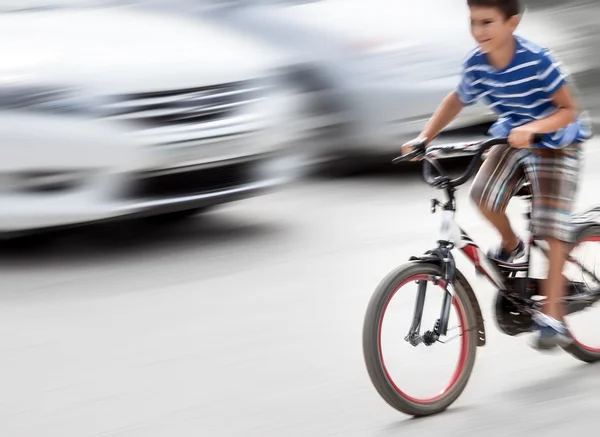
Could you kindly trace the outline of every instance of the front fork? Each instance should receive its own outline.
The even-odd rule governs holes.
[[[421,336],[420,331],[424,305],[427,290],[428,280],[418,280],[418,291],[412,324],[406,337],[405,340],[414,346],[424,343],[428,347],[437,341],[439,337],[447,334],[451,306],[454,295],[454,291],[455,261],[451,252],[452,247],[451,243],[444,241],[439,241],[440,247],[427,253],[424,257],[412,257],[411,260],[430,261],[436,261],[441,264],[443,272],[443,277],[432,277],[431,279],[435,281],[443,281],[444,285],[444,297],[440,317],[436,322],[433,330],[427,331]]]

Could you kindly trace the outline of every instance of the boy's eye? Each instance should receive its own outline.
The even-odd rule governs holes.
[[[492,24],[493,24],[494,20],[490,19],[485,19],[487,20],[482,20],[478,21],[474,20],[471,20],[471,26],[480,25],[486,26]]]

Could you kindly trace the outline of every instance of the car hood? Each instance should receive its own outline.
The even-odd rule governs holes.
[[[243,80],[264,75],[267,70],[286,64],[284,57],[273,49],[243,39],[232,31],[212,23],[144,11],[129,7],[114,7],[99,9],[64,9],[47,11],[0,13],[0,76],[25,76],[46,81],[93,87],[109,92],[153,91],[163,89],[194,87]]]

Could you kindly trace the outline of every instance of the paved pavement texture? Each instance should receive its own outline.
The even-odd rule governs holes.
[[[582,364],[564,353],[540,355],[527,346],[527,337],[511,338],[501,335],[491,317],[493,289],[459,258],[459,265],[476,289],[487,322],[488,346],[479,349],[473,376],[461,398],[443,415],[416,420],[392,410],[378,397],[366,374],[361,350],[361,332],[365,307],[376,285],[390,270],[434,244],[439,217],[429,213],[429,198],[436,194],[413,173],[397,168],[395,173],[340,180],[304,182],[269,195],[232,204],[178,227],[115,231],[114,237],[98,239],[94,234],[69,235],[23,251],[1,251],[0,326],[0,436],[105,436],[140,437],[197,435],[204,436],[342,436],[381,437],[406,436],[522,435],[551,437],[578,430],[594,429],[600,422],[600,367]],[[459,221],[486,247],[496,237],[467,200],[467,187],[459,192]],[[596,203],[600,141],[590,142],[579,208]],[[510,208],[516,218],[523,207],[515,201]]]

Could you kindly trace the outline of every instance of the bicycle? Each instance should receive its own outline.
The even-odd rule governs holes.
[[[436,213],[441,207],[441,234],[436,247],[418,256],[413,256],[405,263],[388,274],[378,285],[368,304],[363,327],[363,354],[370,379],[379,394],[390,406],[403,413],[417,417],[441,413],[456,401],[466,387],[475,363],[477,348],[486,345],[486,333],[483,316],[476,294],[466,278],[456,267],[453,249],[459,249],[475,267],[476,273],[488,279],[496,289],[494,317],[502,333],[511,336],[532,332],[532,313],[543,305],[543,297],[538,293],[541,280],[530,277],[531,248],[537,247],[547,259],[548,249],[531,232],[531,186],[527,182],[514,197],[522,198],[529,206],[526,216],[529,224],[528,250],[523,262],[505,263],[490,259],[453,219],[457,209],[454,192],[472,176],[476,164],[487,150],[498,144],[507,144],[507,137],[479,141],[425,146],[422,142],[409,154],[393,159],[394,164],[420,156],[424,158],[423,177],[430,186],[445,191],[447,201],[442,202],[434,198],[431,202],[431,212]],[[381,349],[381,329],[385,312],[392,298],[404,285],[416,281],[418,288],[412,324],[404,340],[414,347],[438,344],[447,337],[450,309],[455,306],[463,329],[457,337],[461,337],[461,352],[458,365],[447,388],[433,398],[419,399],[409,396],[391,380]],[[600,300],[600,279],[571,256],[573,248],[583,241],[600,242],[600,205],[571,216],[576,243],[568,249],[567,263],[573,263],[598,286],[592,289],[585,281],[566,281],[568,291],[564,299],[565,316],[582,311]],[[443,300],[439,317],[431,328],[421,335],[420,332],[427,286],[430,282],[442,288]],[[437,162],[437,158],[462,155],[473,156],[466,170],[459,178],[451,179]],[[563,349],[578,359],[588,363],[600,361],[600,349],[586,346],[575,339],[573,343]],[[538,134],[533,142],[542,141]],[[432,167],[439,174],[434,177]]]

